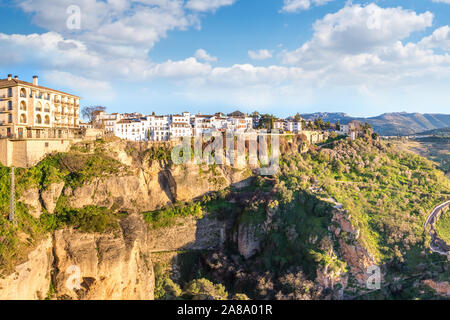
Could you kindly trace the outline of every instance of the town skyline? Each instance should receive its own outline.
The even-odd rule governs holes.
[[[226,0],[211,2],[200,0],[178,1],[74,1],[27,1],[19,0],[0,3],[0,47],[3,51],[0,72],[17,74],[21,79],[29,79],[37,73],[45,85],[81,95],[83,105],[106,105],[109,112],[122,112],[125,107],[141,113],[175,113],[188,109],[193,112],[213,113],[219,110],[226,113],[233,111],[271,113],[283,118],[295,113],[344,112],[353,116],[368,117],[390,112],[446,113],[448,109],[449,93],[445,86],[449,79],[449,27],[450,5],[441,1],[426,0],[407,3],[395,0],[366,2],[360,1],[266,1]],[[68,22],[76,24],[77,20],[69,20],[78,12],[69,6],[76,4],[80,12],[79,28],[68,28]]]

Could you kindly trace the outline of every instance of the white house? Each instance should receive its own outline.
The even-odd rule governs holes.
[[[285,122],[284,130],[287,131],[295,133],[298,133],[302,131],[302,126],[301,122],[295,121],[291,121],[289,120]]]

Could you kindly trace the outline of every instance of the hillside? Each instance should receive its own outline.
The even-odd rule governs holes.
[[[444,128],[437,129],[431,130],[429,130],[422,132],[417,133],[417,135],[450,135],[450,127],[446,127]]]
[[[429,130],[445,128],[450,126],[450,114],[431,114],[409,113],[401,112],[399,113],[387,113],[374,117],[363,118],[357,117],[352,117],[344,113],[323,113],[303,114],[302,117],[306,119],[314,119],[321,116],[325,122],[328,121],[334,123],[339,120],[341,124],[345,124],[353,120],[370,123],[376,132],[383,136],[411,135],[417,133]]]
[[[170,146],[133,143],[115,140],[79,144],[68,153],[51,155],[33,168],[17,170],[18,228],[7,221],[9,192],[8,168],[0,167],[0,270],[0,297],[38,299],[216,299],[366,299],[374,298],[403,299],[439,299],[446,296],[431,288],[436,284],[445,285],[450,273],[444,256],[431,253],[428,247],[430,239],[422,227],[428,213],[434,206],[449,198],[450,182],[433,163],[419,156],[399,151],[390,144],[374,140],[369,135],[356,141],[340,140],[321,148],[307,145],[302,136],[289,136],[280,141],[282,157],[278,174],[268,177],[259,176],[255,170],[212,165],[174,165],[170,159]],[[383,288],[372,292],[366,292],[367,268],[374,265],[381,267]],[[82,289],[74,290],[66,286],[73,264],[80,268]]]

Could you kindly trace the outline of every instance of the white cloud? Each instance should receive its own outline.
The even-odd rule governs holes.
[[[321,6],[335,0],[284,0],[284,4],[281,10],[283,12],[287,12],[292,13],[301,11],[308,10],[313,6]]]
[[[450,0],[432,0],[433,2],[438,3],[443,3],[450,4]]]
[[[218,61],[217,57],[212,56],[209,54],[203,49],[198,49],[195,53],[195,58],[208,62],[216,62]]]
[[[427,48],[439,48],[448,51],[450,51],[450,27],[447,25],[435,30],[432,35],[424,38],[419,44],[424,47]]]
[[[228,6],[233,4],[237,1],[235,0],[189,0],[186,5],[187,8],[193,10],[203,12],[210,11],[214,11],[223,6]]]
[[[249,57],[254,60],[263,60],[268,59],[272,57],[272,53],[266,49],[260,49],[262,50],[255,51],[249,50],[248,53]]]
[[[212,68],[209,64],[205,64],[197,61],[196,59],[192,57],[181,61],[175,61],[169,60],[163,63],[154,65],[149,71],[149,75],[153,76],[169,78],[173,78],[177,80],[187,78],[193,78],[197,77],[206,76],[210,73]]]
[[[69,30],[65,24],[69,16],[66,11],[69,5],[73,5],[73,0],[17,0],[19,6],[24,12],[32,14],[34,24],[67,37],[81,41],[91,50],[103,55],[113,55],[117,54],[130,57],[146,57],[150,49],[162,38],[166,37],[167,32],[174,30],[185,30],[190,27],[198,27],[200,22],[196,14],[186,12],[183,0],[110,0],[106,1],[96,0],[79,0],[76,4],[80,7],[81,15],[81,30]]]
[[[314,36],[296,51],[285,51],[283,55],[283,62],[287,64],[297,64],[301,63],[304,67],[315,68],[328,65],[340,57],[348,55],[373,54],[385,47],[391,47],[414,32],[423,30],[432,25],[433,14],[429,12],[420,14],[400,8],[381,8],[373,3],[364,7],[359,5],[348,6],[333,14],[329,14],[314,23]]]
[[[43,76],[47,82],[56,86],[69,88],[73,88],[78,94],[82,96],[87,95],[91,95],[96,96],[97,99],[100,98],[107,100],[111,100],[114,96],[114,94],[110,83],[106,81],[94,80],[80,76],[74,75],[68,72],[64,72],[55,70],[50,70],[52,71],[45,72]],[[99,94],[102,97],[98,97]]]
[[[251,105],[268,105],[277,101],[281,103],[310,103],[322,93],[337,92],[335,96],[344,97],[353,94],[373,97],[390,90],[413,92],[412,86],[432,87],[433,83],[447,83],[450,79],[449,26],[441,27],[417,43],[404,41],[416,31],[425,31],[433,24],[433,16],[430,12],[418,13],[400,8],[381,8],[374,4],[366,5],[348,5],[335,13],[329,14],[313,24],[314,35],[295,51],[283,51],[280,56],[284,65],[258,67],[251,64],[235,64],[231,66],[212,67],[210,63],[218,60],[203,49],[196,50],[194,56],[178,61],[168,60],[157,64],[149,59],[149,49],[171,30],[181,30],[197,26],[200,14],[185,9],[184,2],[180,0],[138,0],[134,1],[114,0],[103,1],[79,0],[83,16],[81,32],[70,32],[63,27],[59,30],[41,34],[19,35],[0,34],[0,67],[10,68],[24,63],[39,66],[46,78],[58,85],[73,87],[76,93],[109,98],[114,81],[126,79],[136,82],[164,78],[178,86],[172,90],[189,101],[198,101],[204,99],[212,102],[218,99],[232,103],[247,103]],[[51,30],[56,30],[66,15],[62,8],[70,1],[62,0],[29,0],[21,2],[25,11],[34,14],[35,23]],[[252,59],[266,59],[273,56],[268,49],[247,52]],[[107,14],[100,10],[107,6]]]

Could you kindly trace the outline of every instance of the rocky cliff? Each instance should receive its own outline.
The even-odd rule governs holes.
[[[14,273],[0,280],[0,298],[5,299],[17,299],[32,300],[49,298],[56,299],[117,300],[134,299],[153,299],[154,283],[153,265],[150,257],[147,227],[141,216],[136,214],[129,216],[121,221],[120,228],[116,233],[104,234],[89,234],[77,232],[72,229],[57,230],[54,235],[41,242],[28,256],[28,260],[17,267]]]
[[[141,212],[154,210],[175,203],[186,201],[223,189],[232,184],[244,184],[250,173],[218,166],[213,168],[205,165],[173,165],[166,159],[158,158],[148,153],[148,146],[116,141],[101,145],[101,154],[110,156],[121,165],[115,174],[101,174],[90,178],[82,183],[74,183],[58,175],[48,179],[50,183],[28,185],[19,195],[18,201],[24,204],[31,216],[37,219],[44,213],[56,214],[58,203],[63,197],[67,208],[81,209],[89,206],[104,207],[113,212],[126,213],[126,218],[121,218],[119,230],[103,233],[84,233],[68,227],[54,231],[52,236],[43,241],[30,253],[26,262],[16,267],[16,271],[0,280],[0,297],[6,299],[42,299],[46,298],[69,299],[153,299],[154,279],[151,252],[170,251],[184,249],[209,249],[219,247],[224,243],[226,231],[230,226],[215,219],[204,218],[199,220],[190,217],[180,220],[174,227],[148,231],[147,224],[142,218]],[[79,146],[59,160],[58,172],[68,175],[78,175],[81,169],[80,160],[99,152],[94,142]]]
[[[52,249],[53,249],[51,237],[46,237],[33,251],[29,253],[27,261],[19,265],[15,268],[15,272],[5,277],[0,279],[0,298],[6,300],[31,300],[44,299],[47,295],[50,287],[51,279],[51,271],[53,260]]]
[[[54,237],[54,272],[55,294],[57,298],[83,299],[87,300],[98,299],[106,300],[147,299],[153,299],[154,278],[148,243],[148,236],[146,225],[142,220],[141,216],[134,214],[121,221],[119,234],[83,234],[70,229],[56,231]]]

